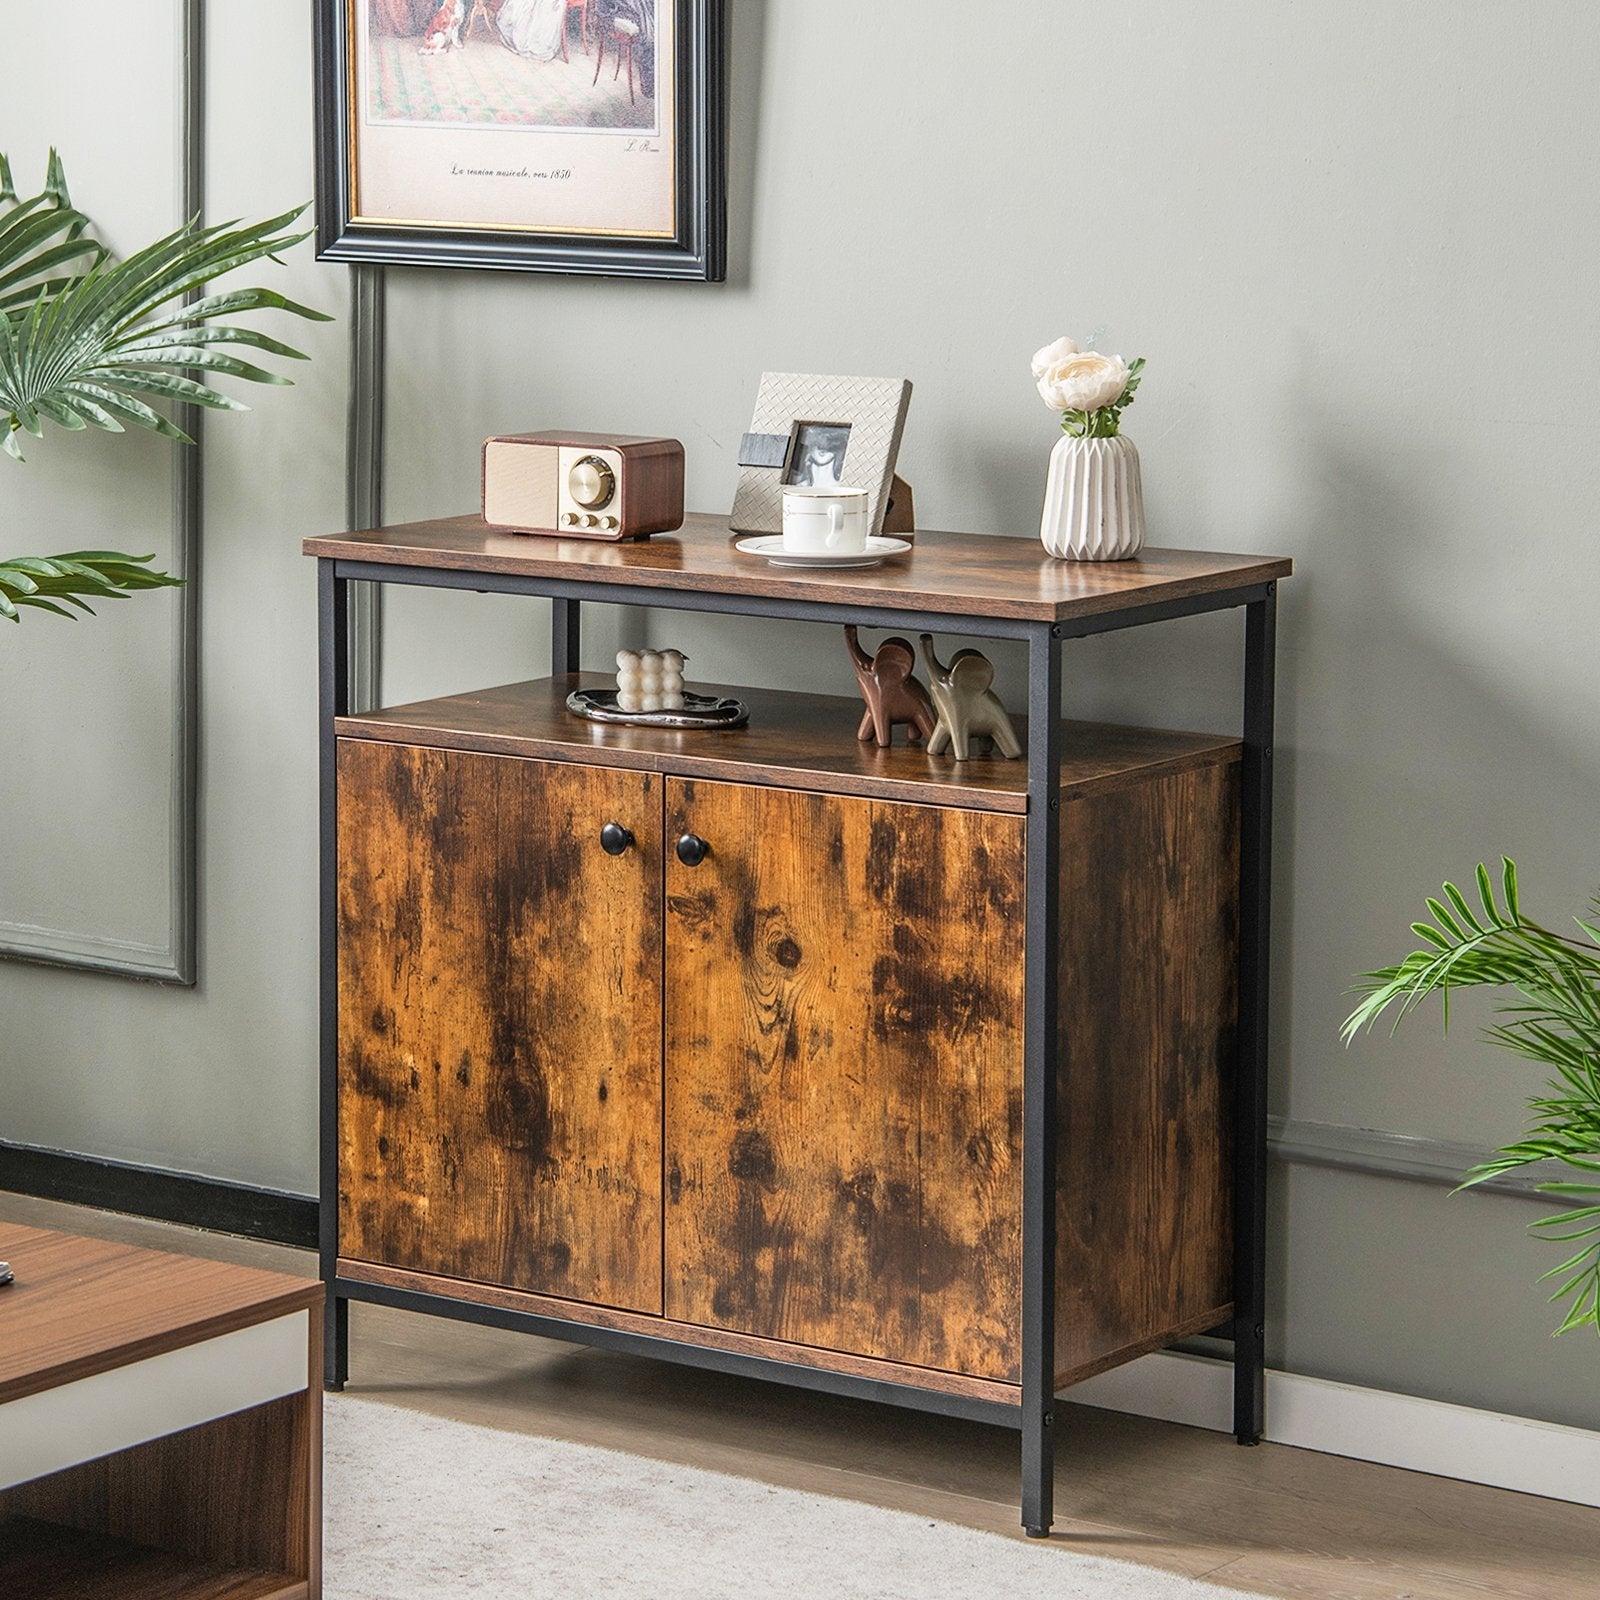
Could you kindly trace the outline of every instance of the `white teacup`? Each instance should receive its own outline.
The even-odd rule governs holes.
[[[827,554],[850,555],[866,552],[869,526],[867,490],[853,487],[819,487],[787,486],[783,488],[783,543],[785,551],[800,554]]]

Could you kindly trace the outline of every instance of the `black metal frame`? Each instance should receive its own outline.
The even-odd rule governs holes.
[[[1259,1444],[1264,1426],[1267,1117],[1273,730],[1275,706],[1276,586],[1268,584],[1263,595],[1246,605],[1241,793],[1240,916],[1238,967],[1238,1056],[1235,1095],[1234,1322],[1234,1431],[1239,1444]]]
[[[1036,624],[1028,641],[1028,738],[1029,794],[1025,875],[1025,966],[1022,1199],[1021,1521],[1030,1537],[1047,1537],[1053,1517],[1055,1391],[1057,1050],[1059,1033],[1059,917],[1061,628]]]
[[[549,272],[645,278],[721,281],[726,277],[727,135],[727,0],[660,0],[677,8],[677,149],[674,235],[670,238],[444,226],[356,218],[351,177],[351,0],[313,0],[315,48],[317,258],[324,260]]]
[[[1240,908],[1238,976],[1239,1044],[1235,1084],[1234,1235],[1234,1319],[1215,1333],[1234,1340],[1234,1432],[1240,1443],[1257,1443],[1262,1434],[1264,1379],[1267,1037],[1276,584],[1258,584],[1053,623],[860,605],[447,569],[323,557],[319,559],[321,840],[321,1263],[328,1290],[325,1349],[327,1385],[341,1388],[348,1375],[348,1302],[364,1300],[828,1392],[1013,1427],[1021,1436],[1021,1520],[1029,1536],[1047,1537],[1053,1517],[1055,1434],[1055,1233],[1059,919],[1061,658],[1063,641],[1189,615],[1245,608]],[[956,1395],[340,1277],[337,1270],[337,859],[334,719],[349,707],[348,583],[359,580],[537,596],[552,600],[551,668],[555,675],[578,670],[583,601],[1024,639],[1028,646],[1029,710],[1024,1058],[1021,1383],[1018,1405]]]
[[[1011,1405],[967,1395],[945,1393],[733,1351],[682,1343],[667,1336],[655,1336],[589,1323],[581,1323],[510,1308],[351,1279],[339,1279],[340,1292],[351,1298],[483,1325],[504,1328],[571,1343],[657,1359],[736,1376],[747,1377],[1014,1428],[1018,1411]]]

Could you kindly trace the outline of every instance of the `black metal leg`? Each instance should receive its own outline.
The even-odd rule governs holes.
[[[348,1379],[349,1367],[349,1300],[334,1295],[330,1285],[324,1307],[324,1388],[331,1392],[342,1391]]]
[[[551,671],[555,677],[578,671],[581,640],[580,602],[574,599],[552,598],[552,612]]]
[[[1026,984],[1023,1117],[1021,1521],[1029,1537],[1048,1537],[1053,1517],[1055,1415],[1056,1118],[1059,999],[1060,684],[1061,642],[1059,629],[1047,625],[1031,632],[1029,642],[1029,807],[1027,823],[1026,909]]]
[[[337,1153],[338,978],[337,957],[337,807],[335,718],[346,713],[351,703],[348,582],[337,575],[332,559],[319,559],[319,746],[320,780],[319,856],[320,892],[319,1040],[320,1071],[319,1160],[319,1252],[321,1276],[327,1288],[324,1336],[325,1380],[329,1388],[341,1388],[348,1371],[348,1303],[332,1294],[338,1259],[337,1199],[338,1160]]]
[[[1234,1230],[1234,1432],[1239,1444],[1259,1444],[1264,1427],[1266,1166],[1272,795],[1275,657],[1275,585],[1270,585],[1264,598],[1246,606],[1241,835],[1241,904],[1238,984],[1239,1044],[1236,1092]]]

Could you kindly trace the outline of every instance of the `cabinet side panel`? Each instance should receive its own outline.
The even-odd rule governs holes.
[[[1236,1064],[1239,766],[1232,761],[1065,801],[1062,826],[1061,1017],[1059,1080],[1057,1372],[1076,1376],[1221,1319],[1231,1304],[1231,1106]]]
[[[1024,838],[1022,818],[676,779],[668,780],[667,837],[693,831],[712,847],[699,867],[668,860],[666,1306],[670,1318],[984,1378],[1015,1381],[1018,1371]]]
[[[660,1313],[660,779],[651,775],[346,739],[339,747],[340,1251],[362,1259],[637,1310]],[[599,830],[613,820],[633,832],[634,844],[616,857],[600,849]]]

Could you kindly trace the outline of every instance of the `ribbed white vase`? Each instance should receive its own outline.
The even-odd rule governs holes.
[[[1076,560],[1118,560],[1134,556],[1144,544],[1145,526],[1139,458],[1134,444],[1124,436],[1086,439],[1063,435],[1051,451],[1040,532],[1043,545],[1052,556]]]

